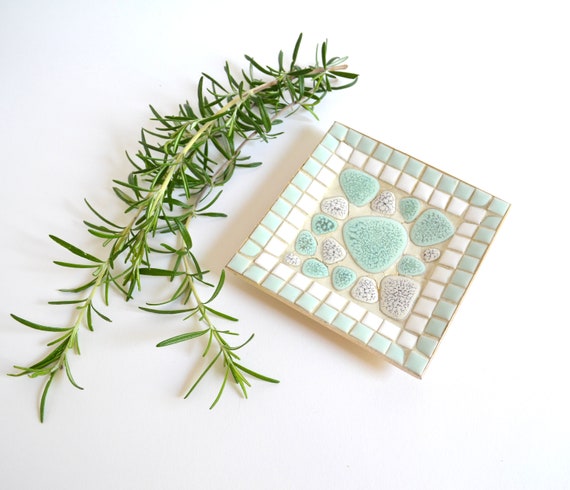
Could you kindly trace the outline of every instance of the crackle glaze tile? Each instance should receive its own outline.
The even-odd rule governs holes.
[[[347,339],[381,356],[410,374],[421,378],[510,207],[507,202],[388,145],[340,123],[335,123],[314,150],[227,264],[229,270]]]

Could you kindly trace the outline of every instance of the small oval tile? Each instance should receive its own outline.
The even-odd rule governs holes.
[[[332,232],[336,230],[339,224],[332,218],[324,214],[317,214],[312,217],[311,223],[311,228],[314,233],[320,235]]]
[[[360,277],[357,282],[351,291],[351,294],[354,299],[367,303],[374,303],[378,301],[378,290],[376,282],[372,279],[368,277]]]
[[[346,289],[351,286],[356,280],[357,276],[355,272],[351,269],[347,267],[343,266],[338,266],[333,269],[332,274],[332,279],[333,287],[338,290],[342,290]]]
[[[343,246],[339,242],[333,238],[326,238],[322,243],[321,248],[321,252],[322,258],[324,263],[329,264],[333,264],[342,261],[346,257],[347,253]]]
[[[420,284],[409,277],[391,275],[383,278],[380,285],[380,310],[386,315],[393,319],[402,320],[408,316],[419,294],[420,288]]]
[[[351,203],[359,207],[368,204],[376,195],[380,189],[380,185],[377,179],[362,171],[354,169],[347,169],[341,172],[339,179],[341,187],[347,198]]]
[[[320,278],[327,277],[329,274],[328,267],[322,262],[314,258],[310,258],[303,262],[302,271],[305,276],[312,278]]]
[[[321,202],[321,211],[337,219],[344,219],[348,216],[349,208],[349,203],[345,198],[341,197],[333,197],[325,199]]]
[[[395,213],[396,207],[396,198],[393,192],[389,191],[383,191],[374,199],[372,201],[370,205],[371,209],[374,211],[384,215],[391,215]]]
[[[418,215],[420,210],[421,204],[419,200],[415,198],[411,197],[403,198],[399,201],[399,210],[405,222],[410,222],[414,220]]]
[[[410,233],[410,237],[413,243],[419,246],[431,246],[442,242],[450,238],[455,232],[454,226],[444,214],[438,210],[434,209],[428,209],[422,213],[414,224]]]

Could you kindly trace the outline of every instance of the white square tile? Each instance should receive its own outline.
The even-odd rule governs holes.
[[[366,162],[367,158],[368,160],[368,155],[365,154],[357,150],[354,150],[348,161],[353,165],[357,167],[362,168]]]
[[[447,267],[437,266],[432,274],[431,279],[443,283],[441,284],[446,284],[449,280],[453,271],[453,270],[446,268]]]
[[[435,301],[421,297],[417,302],[414,308],[413,312],[423,316],[430,317],[437,303]]]
[[[406,330],[420,334],[423,332],[428,321],[428,318],[427,318],[412,314],[406,322],[405,327]]]
[[[276,276],[286,281],[296,272],[293,269],[286,265],[282,263],[280,263],[273,269],[272,273]]]
[[[396,187],[407,193],[411,193],[417,183],[417,179],[406,173],[402,173],[396,185]]]
[[[327,187],[317,180],[314,180],[309,186],[306,191],[307,193],[313,197],[318,200],[321,200],[327,190]]]
[[[465,214],[464,219],[469,222],[473,223],[480,224],[486,214],[486,210],[475,206],[470,206]]]
[[[259,255],[255,260],[255,263],[264,269],[269,271],[278,263],[279,259],[272,255],[264,252]]]
[[[346,159],[342,159],[337,155],[332,155],[331,157],[326,164],[326,168],[327,167],[335,173],[338,175],[346,164]]]
[[[317,282],[314,282],[309,289],[308,292],[312,295],[318,299],[322,301],[330,292],[330,290]]]
[[[439,300],[442,294],[444,289],[443,285],[433,281],[429,281],[424,287],[422,294],[424,296],[435,300]]]
[[[416,345],[418,337],[415,335],[411,333],[406,331],[402,331],[402,332],[399,337],[398,336],[397,342],[399,345],[408,349],[412,349]]]
[[[455,235],[451,240],[449,243],[448,247],[449,249],[461,252],[465,252],[470,242],[470,239],[457,235]]]
[[[380,175],[380,179],[392,185],[396,183],[399,177],[401,172],[399,170],[389,166],[385,166]]]
[[[303,194],[303,195],[298,202],[296,206],[307,213],[311,213],[315,211],[317,207],[318,203],[318,201],[307,194]]]
[[[353,150],[353,148],[346,143],[341,141],[336,150],[336,154],[341,158],[346,161],[350,156]]]
[[[429,198],[433,192],[434,188],[422,182],[418,182],[413,192],[413,195],[419,199],[428,202]]]
[[[383,323],[383,319],[379,316],[370,312],[369,311],[361,321],[361,323],[373,329],[374,330],[378,330],[378,329],[381,325]]]
[[[311,285],[313,281],[302,274],[301,273],[297,273],[291,278],[290,283],[291,285],[303,291],[304,291]]]
[[[334,180],[336,178],[336,174],[332,171],[325,167],[323,167],[319,173],[318,173],[316,178],[322,183],[327,186],[331,184]]]
[[[287,242],[289,242],[296,238],[298,233],[298,229],[294,226],[287,222],[283,222],[277,230],[275,234],[280,238]]]
[[[440,259],[440,264],[448,266],[454,268],[456,268],[463,255],[463,254],[449,250],[446,250]]]
[[[343,313],[358,321],[360,321],[363,317],[366,312],[364,308],[360,306],[355,303],[352,302],[347,305],[348,306],[344,309]]]
[[[467,202],[460,199],[454,196],[449,203],[447,209],[449,212],[457,216],[458,216],[462,215],[469,205]]]
[[[286,220],[294,226],[298,230],[302,228],[307,219],[308,214],[295,207],[291,211],[287,217]]]
[[[285,251],[287,247],[287,243],[283,241],[275,236],[273,236],[269,241],[265,247],[265,251],[266,251],[275,256],[279,256]]]
[[[326,304],[339,311],[345,306],[348,301],[347,299],[336,293],[335,292],[331,292],[329,296],[328,296],[326,300]]]
[[[451,197],[447,194],[443,192],[435,189],[431,196],[429,202],[431,205],[440,209],[445,209],[450,198]]]
[[[364,170],[368,173],[376,177],[379,175],[383,167],[384,167],[384,163],[383,163],[378,160],[374,158],[369,158],[369,159],[366,164]]]
[[[396,340],[399,336],[401,332],[401,328],[397,325],[387,320],[385,320],[380,327],[379,332],[383,335],[392,340]]]

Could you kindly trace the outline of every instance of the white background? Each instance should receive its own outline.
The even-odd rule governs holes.
[[[0,487],[6,489],[372,489],[570,489],[570,405],[567,398],[570,330],[568,318],[568,207],[569,77],[567,69],[570,38],[563,1],[398,2],[216,1],[0,1],[0,131],[2,184],[0,194]],[[299,32],[305,32],[302,60],[312,62],[315,45],[328,38],[330,55],[349,55],[350,69],[362,75],[355,88],[330,95],[319,108],[320,122],[300,113],[287,122],[283,136],[267,145],[251,145],[248,151],[265,165],[234,176],[217,207],[230,218],[197,222],[191,229],[200,258],[216,275],[335,119],[505,199],[513,205],[422,382],[309,321],[236,278],[229,278],[217,306],[241,318],[238,327],[243,339],[255,332],[255,339],[243,352],[244,363],[282,380],[278,386],[255,382],[246,401],[230,386],[215,410],[207,410],[222,378],[214,372],[187,401],[181,397],[198,372],[202,340],[159,350],[154,344],[187,328],[179,319],[154,316],[136,309],[162,292],[153,285],[127,305],[116,295],[106,312],[114,321],[80,333],[82,356],[71,356],[75,377],[86,389],[78,392],[62,378],[52,387],[45,424],[38,423],[37,406],[42,381],[7,377],[13,365],[37,361],[52,336],[22,327],[8,316],[12,312],[40,322],[66,324],[71,310],[47,305],[61,287],[75,286],[84,275],[51,264],[70,257],[47,237],[51,233],[96,251],[97,242],[86,233],[81,220],[90,218],[83,197],[114,217],[123,210],[110,191],[112,178],[124,179],[130,170],[123,151],[136,151],[140,127],[150,127],[148,103],[169,114],[193,94],[201,71],[219,75],[224,61],[241,68],[246,53],[270,65],[281,48],[290,53]]]

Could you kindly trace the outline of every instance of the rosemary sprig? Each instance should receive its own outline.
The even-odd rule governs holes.
[[[187,398],[216,363],[221,362],[225,368],[223,380],[211,407],[215,406],[225,389],[228,379],[232,379],[247,398],[248,376],[268,382],[278,382],[243,365],[237,352],[251,341],[253,335],[241,344],[231,345],[227,338],[238,335],[234,331],[217,328],[215,321],[238,321],[233,317],[211,306],[224,286],[225,276],[223,270],[216,284],[207,281],[208,270],[203,269],[193,250],[194,240],[189,231],[190,222],[199,217],[222,217],[226,215],[212,210],[221,193],[221,189],[232,177],[236,169],[257,167],[261,164],[242,155],[243,145],[252,140],[268,141],[280,134],[271,131],[283,121],[279,118],[303,108],[316,117],[315,108],[329,92],[350,87],[357,81],[357,75],[346,71],[345,58],[328,57],[326,41],[317,48],[315,64],[305,67],[297,66],[297,60],[302,38],[301,34],[296,42],[290,61],[286,64],[283,52],[279,53],[276,67],[263,66],[250,56],[245,56],[249,66],[238,74],[232,73],[228,63],[224,65],[225,81],[219,81],[207,74],[203,74],[197,87],[196,108],[188,102],[180,105],[178,115],[163,116],[151,105],[155,129],[141,129],[140,148],[134,158],[127,156],[134,169],[125,181],[115,180],[114,192],[123,204],[128,218],[126,224],[118,224],[107,218],[86,201],[97,222],[85,221],[88,232],[100,240],[108,253],[105,258],[97,257],[58,237],[49,237],[81,261],[54,261],[59,266],[76,269],[91,269],[91,273],[82,285],[62,291],[75,295],[73,299],[49,303],[73,306],[76,311],[73,321],[66,328],[33,322],[13,314],[15,320],[30,328],[57,333],[57,337],[47,345],[52,348],[41,360],[26,367],[14,366],[19,371],[12,376],[45,377],[39,405],[40,421],[44,420],[47,395],[58,372],[64,370],[69,381],[75,388],[82,389],[73,378],[68,357],[70,352],[80,353],[78,336],[82,325],[94,330],[94,318],[112,321],[95,306],[96,299],[108,307],[111,289],[119,291],[127,301],[142,287],[141,276],[166,277],[173,285],[173,293],[164,301],[141,308],[146,311],[161,314],[181,314],[184,320],[193,319],[199,328],[170,338],[159,343],[158,348],[202,337],[208,338],[203,357],[210,355],[205,368],[187,392]],[[155,267],[156,259],[166,256],[170,267]],[[201,300],[199,287],[212,290],[207,300]]]

